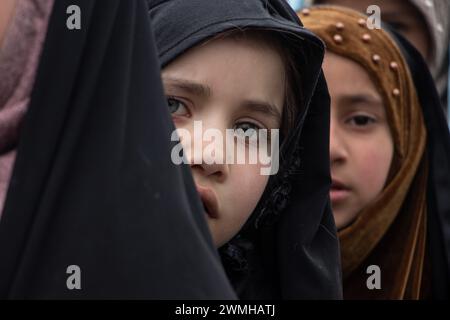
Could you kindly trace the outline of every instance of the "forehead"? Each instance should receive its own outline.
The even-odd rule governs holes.
[[[217,80],[221,85],[230,81],[247,80],[238,82],[239,86],[264,85],[274,82],[279,82],[282,78],[284,74],[284,67],[282,58],[276,49],[253,38],[235,38],[228,37],[213,40],[197,46],[191,49],[176,59],[162,70],[164,74],[177,74],[186,76],[191,79],[204,80],[209,80],[214,84]]]
[[[163,76],[167,76],[195,81],[209,86],[215,92],[250,95],[254,94],[270,96],[277,96],[281,89],[283,93],[285,74],[284,64],[280,54],[275,48],[254,37],[225,37],[206,42],[191,49],[176,59],[163,69]]]
[[[323,68],[330,92],[332,95],[339,94],[344,94],[348,95],[356,93],[367,93],[375,96],[379,96],[378,92],[374,84],[369,75],[362,66],[352,60],[328,51],[327,50],[324,61]]]

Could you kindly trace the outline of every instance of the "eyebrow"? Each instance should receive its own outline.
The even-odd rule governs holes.
[[[339,99],[347,104],[360,104],[360,103],[372,105],[377,105],[381,106],[383,105],[383,101],[370,95],[366,94],[358,94],[356,95],[350,94],[348,95],[344,95]]]
[[[260,113],[268,115],[268,116],[276,118],[277,121],[281,122],[281,114],[277,107],[274,105],[263,101],[251,100],[246,100],[243,104],[243,106],[247,109],[251,111]]]
[[[177,88],[202,97],[206,98],[211,96],[211,89],[209,86],[188,80],[170,77],[163,77],[163,82],[168,86]],[[273,117],[277,119],[277,121],[281,121],[281,114],[277,107],[270,103],[264,101],[254,100],[245,100],[242,104],[243,107],[250,111],[261,113]]]
[[[177,88],[202,97],[209,97],[211,94],[211,88],[208,86],[191,81],[187,80],[170,77],[163,77],[163,82],[168,85],[168,86]]]

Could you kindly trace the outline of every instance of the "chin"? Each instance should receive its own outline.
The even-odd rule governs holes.
[[[335,221],[336,226],[338,231],[348,226],[356,219],[357,215],[353,217],[352,213],[346,212],[342,210],[333,210],[333,214]]]

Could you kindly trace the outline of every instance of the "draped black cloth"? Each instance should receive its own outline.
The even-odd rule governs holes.
[[[56,0],[54,6],[29,108],[21,134],[16,161],[0,225],[0,298],[70,298],[221,299],[233,299],[235,295],[228,281],[206,225],[201,204],[188,168],[175,166],[170,159],[170,134],[174,129],[162,92],[159,67],[146,2],[142,0]],[[66,27],[67,7],[77,4],[81,10],[82,30],[70,30]],[[66,283],[68,277],[67,268],[72,265],[80,266],[81,274],[81,290],[68,290]]]
[[[405,39],[395,31],[389,30],[399,46],[408,63],[421,105],[427,132],[427,142],[426,147],[429,166],[428,172],[427,201],[427,219],[428,223],[427,234],[427,239],[428,256],[431,262],[431,294],[434,299],[450,299],[450,293],[450,167],[450,134],[446,119],[435,84],[424,60],[419,52]]]
[[[324,53],[323,43],[311,33],[303,28],[297,16],[284,0],[148,0],[149,10],[162,68],[189,49],[225,31],[236,29],[263,29],[278,33],[285,38],[285,45],[295,54],[302,83],[293,85],[301,92],[298,104],[298,114],[294,128],[283,140],[280,149],[280,171],[269,179],[269,183],[257,207],[238,235],[220,249],[221,256],[228,275],[239,297],[245,299],[266,298],[289,299],[338,299],[342,297],[342,291],[338,239],[329,201],[330,175],[329,150],[329,95],[321,69]]]

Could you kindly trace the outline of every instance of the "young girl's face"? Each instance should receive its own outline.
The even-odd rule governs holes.
[[[382,190],[386,182],[393,156],[394,149],[383,101],[366,71],[359,65],[351,60],[329,52],[325,56],[323,68],[328,84],[331,97],[331,117],[330,140],[331,173],[333,182],[330,194],[334,216],[338,229],[345,227],[355,219],[360,211],[372,201]]]
[[[225,129],[241,129],[245,131],[251,129],[279,129],[284,102],[285,88],[285,73],[283,61],[277,51],[255,39],[224,37],[195,47],[164,68],[162,73],[165,92],[176,129],[187,129],[194,138],[194,121],[202,121],[202,130],[219,129],[226,138]],[[226,164],[207,164],[202,153],[202,159],[194,159],[196,152],[191,152],[189,161],[197,188],[204,204],[207,209],[205,215],[216,246],[220,247],[237,234],[255,208],[268,182],[268,176],[260,173],[262,165],[258,160],[257,164]],[[186,154],[195,147],[193,138],[190,146],[182,143]],[[219,142],[214,141],[203,142],[203,148]],[[246,145],[247,150],[253,146]]]

